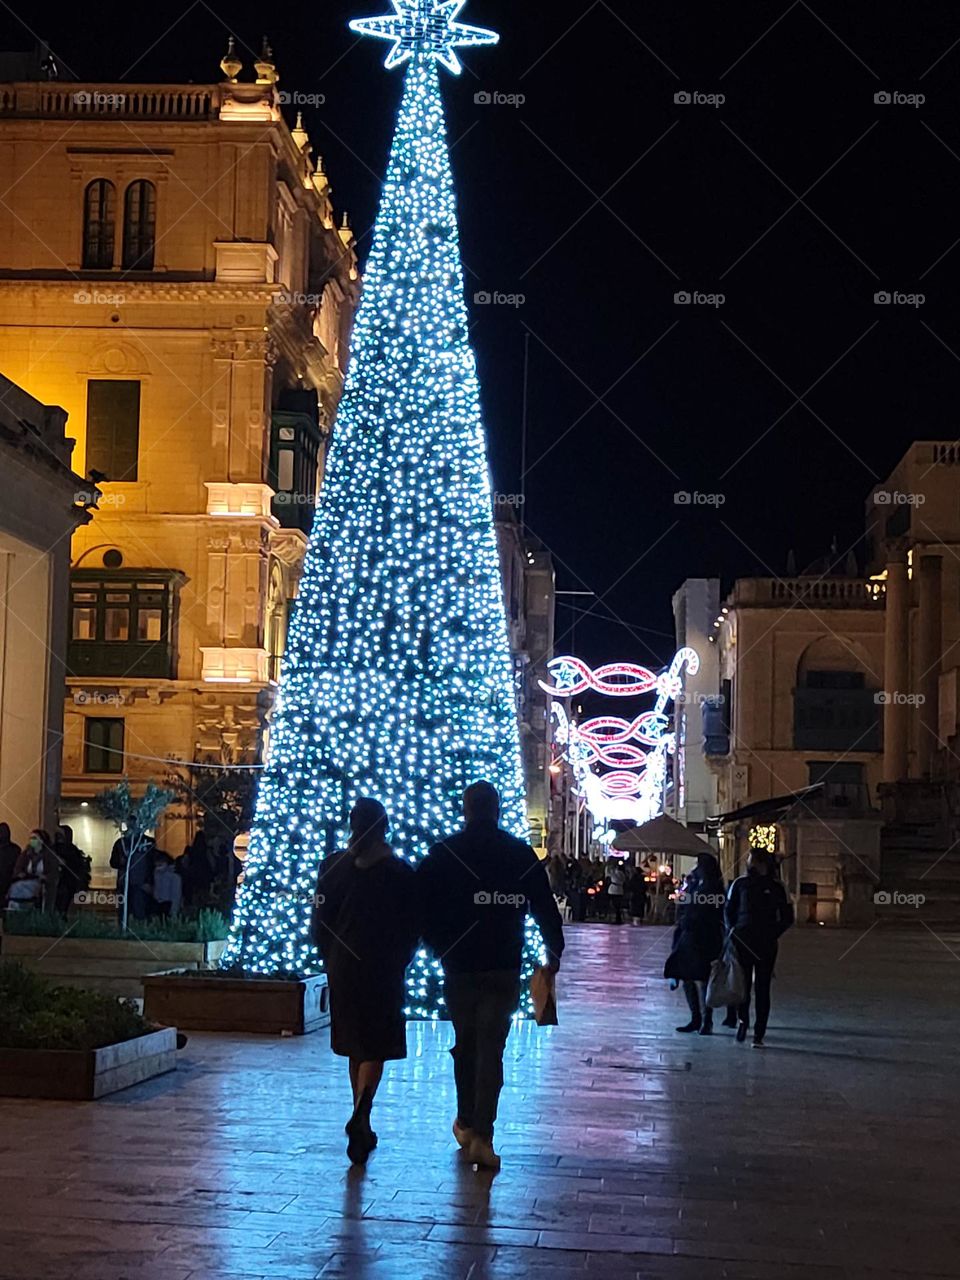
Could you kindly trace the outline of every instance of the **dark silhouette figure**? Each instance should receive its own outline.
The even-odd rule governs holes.
[[[12,882],[15,869],[21,853],[21,847],[12,841],[10,827],[6,822],[1,822],[0,827],[0,910],[5,909],[10,886]]]
[[[184,897],[189,908],[196,912],[210,905],[212,886],[215,874],[214,854],[205,832],[201,827],[184,853],[181,872],[183,880]]]
[[[629,903],[629,913],[632,919],[642,923],[646,915],[648,903],[648,889],[645,874],[641,868],[634,868],[626,886]]]
[[[778,939],[794,922],[794,911],[783,885],[778,878],[775,859],[767,853],[754,849],[748,859],[747,874],[738,878],[731,887],[726,906],[726,923],[733,931],[734,942],[746,979],[746,999],[740,1007],[737,1040],[743,1043],[748,1033],[751,987],[755,994],[754,1047],[761,1048],[764,1043],[771,1003],[770,989],[778,952]]]
[[[503,1077],[503,1054],[513,1014],[518,1007],[525,918],[529,909],[541,930],[551,971],[558,970],[564,943],[561,918],[545,872],[531,847],[499,828],[499,794],[489,782],[478,782],[467,788],[463,796],[464,829],[433,846],[416,873],[422,887],[425,940],[443,964],[445,975],[444,996],[455,1030],[454,1069],[459,1110],[453,1128],[455,1138],[476,1165],[496,1170],[501,1165],[492,1141]]]
[[[705,996],[712,963],[720,955],[724,936],[724,884],[716,856],[706,851],[699,856],[696,868],[687,876],[677,902],[677,919],[672,951],[665,965],[664,977],[681,980],[691,1016],[689,1022],[677,1028],[678,1032],[708,1034],[713,1032],[713,1010],[707,1007]]]
[[[90,859],[74,842],[72,827],[61,824],[54,837],[53,851],[56,858],[58,875],[55,900],[57,913],[66,916],[76,894],[89,888],[91,873]]]
[[[150,837],[143,837],[131,857],[130,852],[134,838],[130,833],[126,833],[113,844],[110,859],[110,866],[117,871],[116,884],[118,899],[118,917],[122,922],[124,895],[127,895],[127,920],[145,920],[152,914],[153,902],[150,887],[152,882],[155,841]],[[126,874],[128,857],[130,861],[129,875]]]
[[[371,1125],[371,1110],[385,1061],[406,1058],[405,1013],[405,971],[413,956],[419,934],[415,876],[412,867],[397,855],[387,842],[388,820],[384,806],[374,799],[359,799],[350,816],[351,838],[347,849],[332,855],[321,864],[315,897],[313,935],[328,976],[331,1017],[331,1045],[334,1053],[348,1058],[354,1110],[346,1126],[348,1156],[353,1163],[365,1163],[378,1141]]]

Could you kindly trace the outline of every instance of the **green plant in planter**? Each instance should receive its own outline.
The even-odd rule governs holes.
[[[72,939],[124,939],[128,941],[163,942],[203,942],[220,941],[227,937],[229,925],[225,917],[212,910],[202,910],[197,916],[141,921],[133,928],[123,932],[114,919],[88,912],[81,912],[71,923],[58,913],[29,910],[7,913],[4,919],[3,932],[10,936],[68,937]]]
[[[139,1014],[133,1003],[91,991],[55,986],[48,980],[26,970],[17,963],[0,962],[0,1049],[73,1050],[90,1050],[136,1038],[156,1029]]]

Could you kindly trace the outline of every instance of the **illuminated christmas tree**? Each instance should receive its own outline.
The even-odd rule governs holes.
[[[525,800],[513,681],[474,353],[469,344],[457,218],[437,63],[460,72],[455,47],[496,43],[496,34],[454,22],[465,0],[393,0],[396,15],[351,23],[360,32],[393,41],[386,66],[409,65],[354,333],[351,359],[288,641],[268,760],[262,777],[245,875],[223,964],[255,973],[306,972],[319,967],[308,930],[319,861],[345,844],[349,810],[361,794],[379,798],[390,812],[392,841],[400,854],[416,864],[439,836],[459,826],[461,793],[468,783],[487,778],[501,790],[504,827],[526,839]],[[440,965],[421,951],[407,976],[411,1016],[436,1016],[440,1003]],[[539,938],[531,924],[526,971],[539,961]]]

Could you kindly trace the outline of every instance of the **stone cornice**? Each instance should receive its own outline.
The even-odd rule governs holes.
[[[161,280],[132,280],[118,276],[93,277],[85,274],[59,279],[0,278],[0,295],[32,295],[38,291],[50,295],[53,300],[59,300],[61,293],[69,294],[71,302],[80,284],[89,288],[113,286],[122,288],[124,305],[135,303],[191,302],[204,301],[231,303],[261,303],[265,306],[272,305],[278,286],[264,283],[243,285],[205,281],[167,283]],[[102,304],[109,310],[109,304]]]

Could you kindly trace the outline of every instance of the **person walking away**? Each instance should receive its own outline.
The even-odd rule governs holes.
[[[642,868],[634,868],[625,886],[629,912],[632,924],[637,925],[642,924],[646,914],[648,899],[648,892],[646,878]]]
[[[499,827],[500,798],[495,786],[485,781],[471,784],[463,794],[464,829],[434,845],[418,869],[424,924],[424,940],[443,964],[445,975],[444,997],[455,1031],[453,1055],[458,1112],[453,1125],[454,1138],[476,1166],[497,1171],[501,1162],[492,1145],[503,1079],[503,1054],[513,1015],[518,1008],[525,919],[528,909],[540,928],[547,954],[547,969],[557,972],[564,944],[562,922],[544,870],[531,847]]]
[[[54,835],[53,852],[57,862],[58,874],[55,898],[55,910],[62,915],[67,915],[77,893],[84,891],[89,887],[91,874],[89,859],[74,842],[72,827],[62,824]]]
[[[777,875],[775,857],[761,850],[752,850],[749,857],[746,874],[735,880],[730,889],[725,910],[727,926],[733,931],[733,940],[746,978],[746,997],[738,1012],[737,1042],[745,1041],[749,1028],[751,987],[755,1002],[754,1047],[763,1048],[768,1023],[771,1000],[770,989],[778,952],[779,938],[794,922],[794,911],[784,887]]]
[[[44,829],[35,829],[31,833],[26,846],[22,851],[15,867],[8,895],[8,904],[10,910],[42,909],[44,902],[44,887],[49,863],[53,856],[50,837]]]
[[[620,861],[614,861],[609,866],[606,877],[608,897],[614,912],[614,923],[620,926],[623,922],[623,909],[627,876],[625,869]]]
[[[346,1126],[348,1158],[355,1164],[365,1164],[378,1139],[371,1125],[371,1110],[386,1062],[406,1058],[405,973],[415,951],[419,935],[415,872],[387,843],[388,817],[383,805],[373,798],[360,798],[350,814],[351,837],[347,848],[323,860],[318,877],[313,916],[313,939],[322,957],[328,980],[331,1018],[331,1045],[334,1053],[348,1059],[354,1109]]]
[[[9,890],[13,880],[14,872],[21,854],[21,847],[12,841],[10,827],[6,822],[0,822],[0,911],[6,908]]]
[[[678,1032],[710,1035],[713,1031],[713,1010],[706,1006],[706,988],[713,962],[721,953],[724,937],[724,885],[718,861],[710,852],[700,853],[696,866],[686,879],[677,901],[677,920],[671,953],[665,965],[664,977],[681,981],[690,1012],[690,1021],[676,1028]]]

